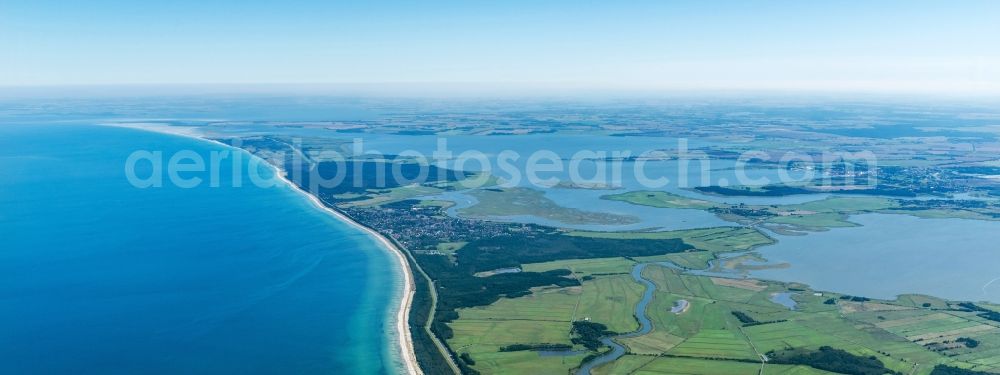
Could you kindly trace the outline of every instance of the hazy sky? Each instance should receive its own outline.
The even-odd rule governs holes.
[[[1000,92],[1000,1],[617,1],[439,1],[223,0],[138,1],[134,0],[0,0],[0,85],[116,84],[127,83],[485,83],[511,85],[673,90],[704,89],[783,89],[976,92]]]

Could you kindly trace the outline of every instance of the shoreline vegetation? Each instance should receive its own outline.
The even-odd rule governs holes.
[[[314,207],[323,211],[332,217],[366,234],[383,248],[392,254],[397,261],[403,275],[404,287],[400,294],[399,304],[395,314],[395,321],[396,339],[391,341],[396,341],[398,345],[398,353],[403,365],[403,371],[409,375],[420,375],[424,374],[418,363],[413,340],[410,330],[409,319],[417,288],[416,288],[408,254],[403,251],[394,241],[371,228],[351,218],[333,207],[327,205],[318,197],[308,192],[287,178],[284,170],[264,160],[263,164],[268,166],[280,179],[297,193],[308,200]],[[113,124],[108,125],[183,137],[209,143],[247,154],[254,158],[259,158],[249,151],[208,138],[193,129],[178,127],[137,126]]]

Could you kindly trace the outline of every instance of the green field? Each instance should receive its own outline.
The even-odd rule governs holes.
[[[572,270],[575,276],[580,277],[596,274],[607,274],[612,273],[627,274],[636,262],[623,257],[617,257],[613,258],[578,259],[554,261],[550,262],[526,264],[522,267],[525,272],[540,272],[561,269],[567,269]]]
[[[513,352],[500,352],[500,347],[515,344],[572,344],[570,332],[573,321],[588,319],[606,324],[609,329],[620,332],[632,331],[639,327],[631,312],[642,292],[642,287],[633,281],[628,273],[595,277],[585,281],[578,287],[538,289],[532,295],[510,299],[503,299],[489,306],[458,310],[459,318],[448,325],[454,330],[454,337],[446,341],[458,353],[468,353],[476,362],[476,369],[484,373],[556,373],[564,373],[580,364],[584,354],[562,357],[541,357],[538,353],[529,351]],[[572,261],[557,263],[526,265],[526,269],[537,270],[573,267]],[[581,269],[601,269],[605,267],[601,262],[576,261]],[[627,269],[631,267],[618,262],[614,269]],[[585,276],[592,273],[583,271],[576,276]]]
[[[780,216],[769,219],[768,223],[789,225],[808,228],[814,230],[821,230],[827,228],[850,227],[858,226],[859,225],[848,221],[847,215],[836,213],[817,213],[815,214],[802,215],[800,214],[790,214],[786,216]]]
[[[582,357],[540,357],[536,352],[499,352],[502,346],[517,344],[570,344],[570,332],[571,324],[582,291],[578,288],[564,288],[566,289],[538,291],[532,295],[513,299],[503,299],[489,306],[459,310],[459,319],[449,324],[455,335],[447,341],[450,347],[457,353],[468,353],[476,362],[475,368],[481,372],[494,374],[535,372],[552,373],[564,373],[569,369],[578,365]]]
[[[839,294],[811,291],[804,285],[745,279],[723,279],[685,274],[678,270],[650,264],[642,275],[656,284],[656,290],[647,311],[655,329],[647,335],[620,340],[630,354],[594,371],[600,374],[756,374],[761,370],[760,354],[794,348],[814,350],[825,345],[863,357],[876,357],[886,368],[906,374],[929,374],[936,364],[1000,373],[1000,323],[985,320],[974,313],[950,309],[948,302],[932,297],[916,295],[901,296],[898,300],[854,302],[841,299]],[[643,289],[627,274],[637,262],[626,257],[559,261],[524,265],[525,271],[540,271],[564,268],[574,271],[573,276],[585,281],[581,287],[538,289],[532,295],[499,301],[490,306],[459,310],[460,318],[451,324],[456,334],[448,343],[459,353],[468,353],[476,361],[475,369],[487,373],[566,373],[580,364],[584,354],[562,357],[541,357],[535,352],[499,352],[500,346],[518,343],[571,343],[571,322],[587,318],[622,333],[639,327],[631,312]],[[828,372],[809,367],[764,363],[766,374],[823,374]],[[792,291],[798,306],[793,311],[770,300],[772,293]],[[681,298],[689,303],[687,310],[677,314],[670,309]],[[979,344],[973,349],[954,341],[960,337],[974,338]],[[737,311],[757,323],[749,325],[733,314]]]
[[[456,251],[460,249],[465,246],[468,242],[443,242],[436,245],[436,250],[446,254],[451,255]]]
[[[619,194],[602,196],[601,199],[627,202],[632,204],[663,208],[694,209],[707,209],[721,206],[720,204],[709,201],[689,198],[667,192],[659,191],[636,191]]]
[[[492,188],[473,190],[467,193],[476,198],[479,203],[457,211],[461,216],[472,218],[487,218],[526,215],[530,215],[570,224],[631,224],[639,222],[637,217],[585,211],[561,206],[544,196],[544,191],[527,188],[518,188],[500,189]]]
[[[649,267],[646,275],[666,294],[663,301],[653,305],[654,322],[672,334],[697,340],[696,345],[686,348],[680,344],[666,354],[700,357],[738,358],[748,352],[733,337],[743,337],[761,353],[788,348],[815,348],[825,345],[836,347],[859,355],[879,357],[889,368],[909,372],[914,363],[935,364],[944,357],[906,339],[872,325],[843,316],[837,306],[824,304],[829,295],[814,296],[808,291],[800,292],[796,299],[799,304],[794,312],[772,302],[768,298],[771,293],[786,290],[787,286],[775,283],[766,283],[766,288],[759,291],[743,288],[718,285],[709,278],[680,274],[675,270],[663,267]],[[673,315],[667,310],[672,295],[687,298],[692,302],[691,314]],[[776,322],[744,327],[731,315],[730,311],[741,311],[762,322]],[[707,338],[703,331],[711,332]],[[903,309],[913,308],[898,306]]]
[[[745,227],[718,227],[712,228],[654,232],[598,232],[578,231],[570,232],[569,235],[591,237],[626,239],[680,239],[700,251],[667,254],[660,256],[635,258],[641,261],[670,261],[682,267],[693,269],[703,269],[708,267],[708,262],[716,257],[714,253],[747,251],[763,245],[773,244],[775,241],[757,229]]]
[[[634,374],[689,375],[693,374],[706,375],[756,375],[761,373],[762,364],[719,360],[688,358],[659,357],[627,355],[615,362],[597,369],[593,372],[598,375],[613,374]],[[763,373],[771,375],[819,375],[832,373],[803,366],[779,365],[770,364],[763,367]]]
[[[850,227],[859,225],[848,220],[849,215],[862,213],[883,212],[897,206],[895,202],[887,198],[875,197],[841,197],[833,196],[825,199],[797,204],[769,206],[747,206],[752,209],[768,212],[771,216],[765,216],[759,224],[775,224],[791,226],[795,230],[806,230],[810,231],[825,230],[829,228]],[[725,218],[732,215],[719,215]]]
[[[812,211],[822,213],[835,213],[868,212],[882,210],[897,206],[892,200],[886,198],[876,197],[835,197],[837,196],[820,200],[792,205],[778,206],[782,209],[792,211]]]
[[[627,348],[629,353],[644,355],[660,355],[665,351],[677,346],[686,340],[679,336],[673,335],[663,330],[656,330],[646,335],[619,340],[619,342]]]
[[[592,320],[607,325],[610,330],[617,332],[630,332],[639,328],[638,323],[632,315],[635,304],[641,299],[643,287],[627,275],[601,276],[582,283],[583,292],[580,296],[577,310],[575,315],[576,319]]]

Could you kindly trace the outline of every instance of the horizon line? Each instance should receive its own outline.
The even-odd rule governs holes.
[[[842,82],[838,85],[817,85],[813,82],[789,85],[728,85],[717,83],[674,85],[632,85],[597,83],[564,82],[451,82],[413,81],[387,82],[180,82],[176,83],[154,82],[0,84],[0,97],[22,94],[52,96],[71,94],[137,95],[274,94],[296,94],[368,97],[463,97],[472,98],[495,97],[589,97],[612,96],[632,97],[669,96],[782,96],[786,95],[882,97],[913,98],[1000,99],[1000,85],[981,85],[975,89],[963,89],[968,85],[931,86],[913,82],[897,85],[872,85],[876,82],[852,82]],[[59,89],[72,91],[51,92]]]

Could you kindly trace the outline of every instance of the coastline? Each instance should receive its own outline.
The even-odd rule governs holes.
[[[416,359],[413,342],[409,327],[409,316],[416,290],[415,288],[413,270],[410,269],[405,253],[390,240],[373,229],[363,225],[340,212],[326,205],[316,196],[301,188],[288,179],[283,170],[269,163],[265,160],[261,160],[263,164],[268,166],[282,182],[311,202],[314,207],[323,211],[337,220],[361,231],[373,239],[384,249],[393,254],[403,274],[404,287],[395,316],[395,328],[397,335],[398,347],[400,359],[404,365],[403,371],[409,375],[424,375]],[[104,126],[110,126],[140,130],[183,137],[215,144],[239,152],[244,152],[254,159],[258,157],[240,148],[217,141],[205,138],[203,134],[192,128],[167,129],[162,126],[151,126],[120,124],[98,124]]]

